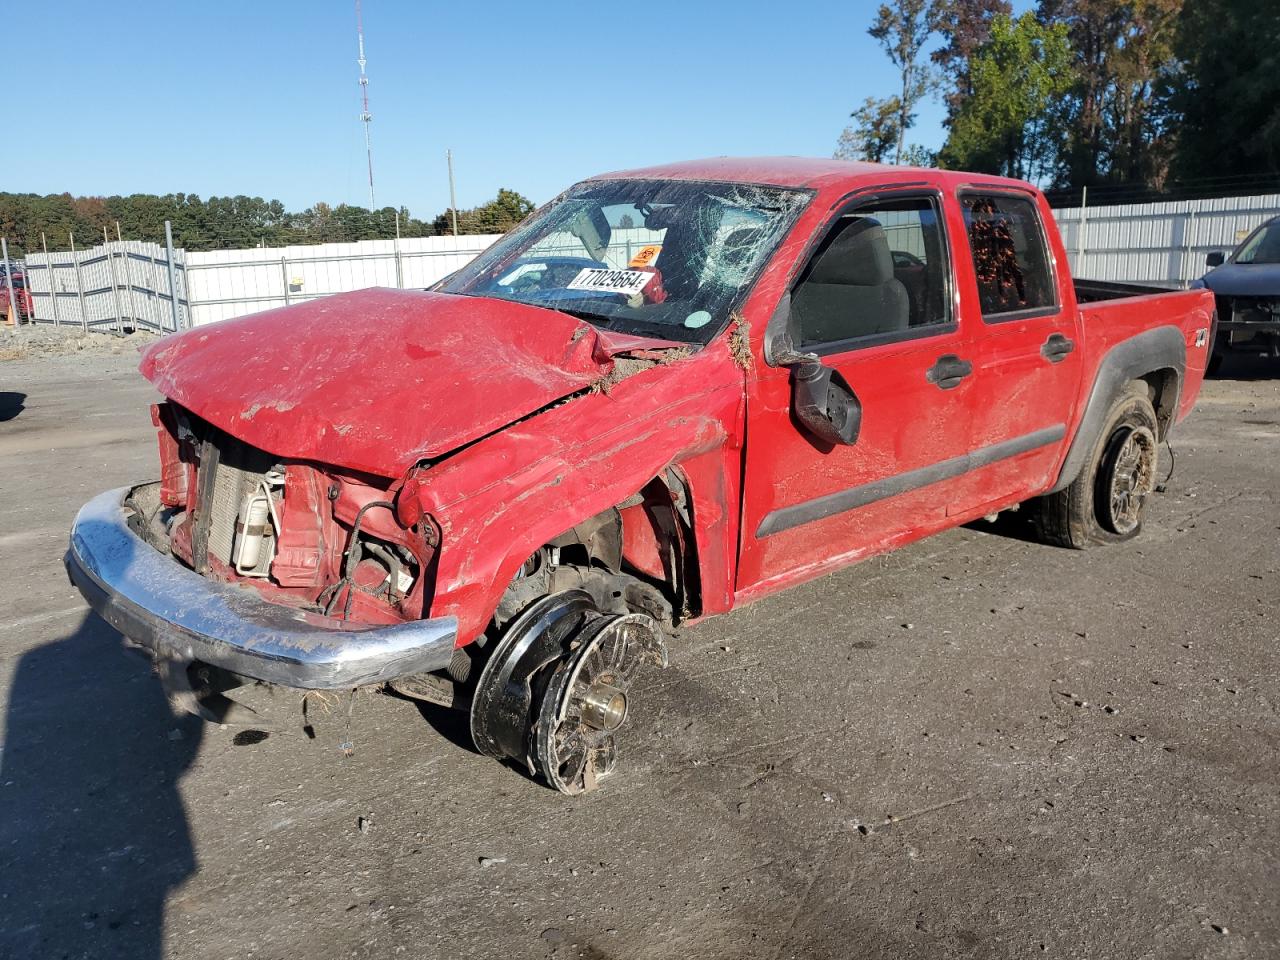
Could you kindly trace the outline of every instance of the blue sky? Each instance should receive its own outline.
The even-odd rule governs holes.
[[[876,9],[872,2],[647,2],[631,5],[549,2],[364,0],[377,199],[428,217],[448,206],[445,148],[454,150],[459,206],[473,206],[509,186],[541,203],[575,180],[605,170],[707,155],[830,155],[851,110],[868,95],[885,96],[896,90],[897,74],[866,31]],[[136,192],[264,195],[299,210],[318,200],[368,204],[359,113],[354,3],[340,0],[196,3],[137,0],[118,5],[79,0],[65,4],[12,4],[5,14],[6,63],[11,103],[18,103],[23,148],[10,143],[0,168],[0,190],[95,195]],[[910,139],[936,149],[942,139],[940,105],[924,104]],[[14,78],[32,78],[30,87],[12,86]]]

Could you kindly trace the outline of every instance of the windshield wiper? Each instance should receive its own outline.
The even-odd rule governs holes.
[[[541,304],[535,305],[588,322],[596,326],[601,326],[611,330],[615,318],[608,315],[584,310],[567,308],[559,306],[555,307]]]
[[[589,322],[594,325],[609,327],[612,322],[613,318],[607,315],[579,309],[568,309],[550,304],[527,300],[523,300],[513,296],[502,296],[492,292],[463,292],[455,295],[484,299],[488,299],[546,310]]]

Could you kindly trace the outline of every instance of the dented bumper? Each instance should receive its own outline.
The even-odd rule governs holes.
[[[452,617],[368,627],[269,602],[245,588],[206,579],[159,552],[130,528],[124,503],[132,488],[120,488],[99,495],[82,508],[73,524],[66,561],[69,576],[93,609],[123,634],[164,660],[208,663],[244,677],[301,689],[344,689],[386,681],[403,675],[443,669],[451,660],[457,636],[457,621]]]

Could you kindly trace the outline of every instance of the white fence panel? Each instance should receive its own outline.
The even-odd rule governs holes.
[[[315,245],[190,253],[188,257],[194,324],[199,325],[329,295],[376,286],[423,289],[466,264],[498,237],[478,234],[474,236],[412,238]]]
[[[1053,210],[1067,249],[1073,275],[1091,279],[1154,284],[1181,287],[1206,273],[1205,256],[1212,251],[1229,251],[1253,229],[1269,218],[1280,214],[1280,195],[1253,196],[1060,209]]]
[[[183,250],[175,250],[175,278],[178,289],[178,322],[176,326],[169,287],[168,263],[165,247],[142,241],[114,241],[75,252],[33,253],[25,257],[25,268],[36,321],[95,328],[127,329],[142,328],[168,333],[187,325],[188,306],[184,280],[185,266]]]

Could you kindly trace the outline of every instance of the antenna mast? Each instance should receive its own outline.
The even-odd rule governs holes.
[[[359,118],[363,125],[367,156],[369,189],[370,209],[376,209],[370,129],[372,116],[369,110],[368,93],[368,79],[365,71],[366,63],[362,22],[361,0],[355,0],[357,22],[359,55],[357,60],[360,70],[360,78],[362,109]]]

